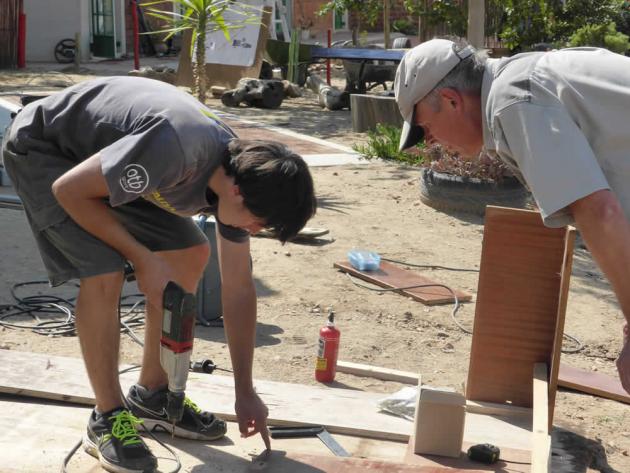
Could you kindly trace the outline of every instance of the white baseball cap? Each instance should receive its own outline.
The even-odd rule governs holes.
[[[474,53],[474,48],[469,46],[457,52],[457,46],[453,41],[442,39],[434,39],[420,44],[407,52],[401,61],[397,69],[394,84],[395,98],[404,121],[399,146],[400,151],[414,145],[424,138],[424,129],[414,123],[415,105],[434,89],[437,84],[456,66],[462,61]]]

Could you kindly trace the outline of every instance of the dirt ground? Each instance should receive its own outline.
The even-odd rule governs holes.
[[[422,373],[423,381],[432,385],[451,386],[461,391],[467,375],[471,337],[459,330],[450,317],[450,306],[428,307],[398,294],[373,292],[353,285],[347,276],[333,269],[333,262],[345,259],[347,251],[356,247],[373,250],[387,257],[412,263],[468,268],[479,267],[483,225],[482,218],[439,212],[422,204],[418,198],[418,169],[381,162],[371,162],[365,165],[312,168],[320,209],[309,225],[331,230],[318,244],[286,244],[262,238],[252,238],[253,267],[259,295],[257,348],[254,369],[255,378],[316,385],[314,367],[318,335],[329,307],[334,309],[342,335],[339,359]],[[563,363],[616,376],[614,360],[620,348],[623,317],[610,287],[585,249],[576,249],[565,330],[585,343],[582,352],[563,355]],[[592,471],[629,472],[630,464],[630,406],[587,395],[561,390],[557,399],[554,425],[572,431],[593,456]],[[208,105],[253,120],[347,145],[365,141],[365,135],[352,132],[349,111],[332,112],[320,110],[311,92],[301,98],[286,100],[279,110],[225,109],[217,99],[209,99]],[[10,287],[18,282],[43,279],[44,273],[23,213],[0,208],[1,261],[0,304],[11,304]],[[80,357],[78,341],[75,337],[45,337],[26,330],[0,329],[0,348]],[[61,86],[92,77],[90,69],[81,74],[35,72],[0,71],[0,92]],[[195,358],[212,358],[221,368],[231,368],[223,329],[216,327],[198,327]],[[478,274],[471,272],[417,270],[437,281],[476,294]],[[402,385],[338,373],[334,386],[390,393]],[[122,336],[121,362],[139,363],[141,348],[128,337]],[[464,325],[471,327],[475,308],[474,298],[457,315]],[[23,289],[25,295],[36,289]]]

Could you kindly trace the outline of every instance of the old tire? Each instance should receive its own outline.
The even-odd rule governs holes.
[[[475,178],[464,178],[434,171],[428,168],[422,168],[420,180],[420,200],[425,204],[441,211],[452,211],[468,213],[478,215],[484,215],[486,205],[493,205],[516,208],[527,208],[531,202],[531,193],[514,177],[506,177],[500,182],[482,180]]]

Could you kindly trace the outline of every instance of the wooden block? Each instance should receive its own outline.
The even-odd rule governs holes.
[[[465,412],[465,398],[462,394],[425,388],[421,388],[416,408],[414,427],[415,438],[414,453],[436,455],[459,458],[461,454],[464,434]]]
[[[353,131],[358,132],[372,131],[376,129],[376,124],[386,124],[398,127],[402,126],[403,120],[394,97],[381,96],[368,94],[351,94],[350,99],[350,107],[352,118]]]
[[[370,377],[378,379],[410,384],[416,385],[418,384],[419,376],[415,373],[378,367],[357,363],[349,362],[338,360],[336,367],[337,372],[352,374],[357,376]]]
[[[401,268],[391,263],[385,261],[381,261],[379,269],[374,271],[362,271],[356,270],[348,261],[343,261],[334,263],[334,267],[349,274],[384,288],[405,287],[420,285],[442,284],[431,280],[412,271]],[[422,287],[397,291],[402,294],[427,305],[432,305],[449,303],[453,303],[454,299],[451,293],[443,287]],[[457,297],[460,302],[470,301],[472,297],[471,295],[461,291],[453,289]]]
[[[572,258],[568,241],[572,244],[573,232],[567,228],[546,228],[538,212],[489,206],[486,211],[485,224],[471,353],[466,395],[467,399],[528,407],[532,407],[532,367],[534,363],[559,363],[559,356],[553,356],[562,336],[566,295],[570,274],[568,259]],[[556,396],[550,392],[550,400]]]
[[[630,404],[630,396],[623,388],[618,378],[599,373],[585,371],[569,366],[565,364],[561,364],[559,368],[558,385],[563,387],[609,399],[615,400],[623,403]]]
[[[533,403],[532,468],[532,473],[547,473],[549,468],[551,439],[548,426],[549,422],[548,387],[548,382],[547,365],[544,363],[535,363],[533,371]]]

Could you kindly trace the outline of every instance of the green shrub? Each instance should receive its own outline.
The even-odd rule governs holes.
[[[368,142],[364,145],[353,145],[353,149],[362,155],[364,158],[369,159],[379,158],[385,160],[394,161],[407,164],[415,165],[419,165],[423,163],[424,159],[421,145],[417,145],[418,153],[412,153],[398,150],[401,132],[401,128],[389,125],[378,124],[375,131],[370,131],[367,133],[368,137]]]
[[[630,45],[629,36],[617,31],[615,23],[608,24],[587,25],[577,30],[571,37],[569,41],[569,46],[573,47],[584,46],[602,47],[617,53],[624,54],[630,49]]]
[[[413,23],[407,19],[398,19],[393,21],[392,25],[392,29],[403,34],[408,35],[418,35],[418,30],[417,25]]]

